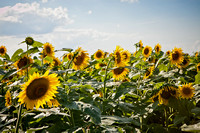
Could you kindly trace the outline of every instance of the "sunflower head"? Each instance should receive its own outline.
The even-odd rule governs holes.
[[[172,96],[176,98],[180,97],[179,96],[179,92],[177,87],[171,86],[167,86],[168,89],[171,95]]]
[[[96,69],[99,69],[104,67],[108,65],[105,63],[97,63],[95,66]]]
[[[140,49],[142,49],[143,45],[142,40],[141,41],[140,39],[139,44]]]
[[[145,46],[142,51],[143,56],[147,58],[148,57],[150,56],[152,52],[152,48],[149,46]]]
[[[148,78],[152,75],[154,70],[154,66],[151,66],[151,67],[147,69],[143,78],[143,79],[147,79]]]
[[[95,52],[94,57],[96,60],[104,58],[104,52],[101,50],[99,49]]]
[[[162,104],[167,105],[169,100],[172,96],[169,89],[167,88],[169,87],[166,87],[162,88],[159,92],[159,96],[158,100],[159,98],[159,103]]]
[[[127,63],[125,60],[125,55],[122,54],[123,50],[124,49],[119,46],[117,46],[115,51],[114,52],[115,66],[118,67],[124,67],[128,64]]]
[[[85,52],[87,51],[83,51],[81,47],[79,48],[74,52],[78,52],[78,53],[75,57],[73,61],[73,65],[72,68],[76,70],[83,70],[86,66],[87,68],[87,66],[89,62],[89,54]]]
[[[5,46],[0,46],[0,55],[4,56],[6,54],[7,50]]]
[[[167,56],[170,56],[171,51],[169,49],[166,53]]]
[[[47,104],[51,109],[52,105],[54,107],[58,107],[60,105],[58,101],[54,98],[55,99],[49,99],[51,100],[47,102]]]
[[[119,67],[117,68],[116,68],[112,70],[113,76],[114,79],[119,80],[123,80],[128,73],[129,72],[128,68],[123,67]]]
[[[57,58],[59,57],[53,57],[53,66],[55,67],[56,66],[60,66],[61,65],[61,61]]]
[[[150,98],[154,104],[155,101],[158,101],[158,97],[159,97],[158,93],[157,93]]]
[[[34,41],[32,37],[26,37],[25,41],[27,45],[33,45]]]
[[[122,52],[123,57],[124,55],[124,60],[125,62],[129,62],[130,61],[131,53],[127,50],[126,50]]]
[[[18,100],[21,104],[25,103],[27,109],[33,109],[35,106],[37,110],[41,105],[43,108],[43,104],[45,104],[51,100],[49,99],[53,99],[53,97],[57,97],[55,95],[56,92],[57,94],[57,86],[59,86],[59,82],[60,83],[58,79],[57,74],[50,74],[49,76],[49,71],[46,71],[44,75],[40,76],[39,73],[34,73],[34,74],[29,76],[29,80],[25,83],[22,86],[22,90],[19,94],[18,96],[19,100]]]
[[[197,72],[199,72],[200,70],[200,63],[198,63],[197,66]]]
[[[155,46],[154,50],[155,48],[155,53],[157,53],[158,54],[161,50],[161,45],[159,43]]]
[[[183,63],[176,65],[180,68],[185,68],[189,65],[190,61],[189,57],[184,57],[183,61],[181,62]]]
[[[45,55],[50,56],[51,56],[51,57],[55,55],[54,50],[54,46],[53,48],[52,44],[48,43],[45,43],[43,47],[44,48],[43,51]]]
[[[194,95],[194,88],[193,88],[191,83],[187,84],[185,84],[181,86],[179,86],[179,93],[181,98],[186,99],[184,98],[188,99],[193,97]]]
[[[172,63],[173,64],[181,64],[183,61],[184,57],[183,56],[182,49],[181,48],[177,48],[175,47],[170,54],[170,60]]]
[[[9,108],[10,105],[12,105],[12,99],[10,91],[8,90],[5,95],[5,106]]]

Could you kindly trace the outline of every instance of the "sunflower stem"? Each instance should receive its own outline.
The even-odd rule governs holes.
[[[19,133],[18,129],[19,131],[19,125],[21,118],[22,108],[23,108],[22,104],[20,104],[18,114],[18,119],[17,120],[15,133]]]

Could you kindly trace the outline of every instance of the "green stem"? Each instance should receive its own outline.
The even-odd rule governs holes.
[[[23,106],[21,103],[19,107],[18,117],[16,125],[16,128],[15,133],[19,133],[19,130],[18,132],[19,128],[19,124],[21,119],[21,114]]]

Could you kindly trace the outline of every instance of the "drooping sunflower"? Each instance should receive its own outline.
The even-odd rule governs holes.
[[[58,58],[59,57],[53,57],[53,66],[56,67],[54,66],[58,66],[62,63],[61,62]]]
[[[17,69],[17,70],[21,69],[21,71],[17,74],[21,75],[25,74],[24,73],[27,69],[28,68],[24,68],[26,69],[22,68],[29,64],[33,63],[33,59],[31,57],[27,57],[26,55],[22,57],[17,61],[13,64]]]
[[[185,68],[189,65],[190,61],[191,60],[187,57],[184,57],[183,61],[181,62],[183,63],[176,65],[180,68]]]
[[[158,101],[159,95],[159,93],[157,93],[150,98],[154,104],[155,101]]]
[[[128,63],[130,61],[131,53],[127,50],[126,50],[122,52],[122,54],[124,57],[124,61]]]
[[[159,95],[158,100],[159,98],[159,104],[162,104],[167,105],[170,98],[171,96],[172,98],[172,96],[169,89],[167,88],[169,87],[165,87],[163,88],[159,91]]]
[[[125,55],[122,55],[123,50],[124,49],[119,46],[116,46],[116,50],[115,50],[113,55],[115,59],[115,66],[118,67],[124,67],[128,64],[127,63],[125,60]]]
[[[68,60],[71,61],[73,57],[73,53],[71,52],[67,54],[66,53],[63,57],[63,60],[67,57]]]
[[[8,90],[5,95],[5,106],[9,108],[10,105],[12,105],[12,99],[10,91]]]
[[[47,102],[48,107],[53,107],[51,106],[55,107],[58,107],[60,104],[55,98],[53,99],[49,99],[51,100]]]
[[[94,57],[96,60],[104,58],[104,52],[101,50],[99,49],[94,53]]]
[[[4,56],[6,54],[7,50],[5,46],[0,46],[0,55]]]
[[[112,70],[113,76],[114,79],[119,80],[123,80],[128,73],[129,71],[129,69],[124,67],[119,67],[117,68],[116,68]]]
[[[89,55],[90,54],[86,53],[87,52],[81,49],[83,48],[79,47],[75,52],[79,52],[78,53],[74,59],[73,61],[73,65],[72,68],[76,70],[83,70],[86,66],[87,68],[87,66],[89,62]]]
[[[187,84],[185,84],[181,86],[179,86],[179,93],[181,98],[186,99],[184,98],[188,99],[193,97],[194,95],[194,88],[193,88],[191,83]]]
[[[139,44],[140,49],[142,49],[143,45],[142,40],[141,41],[140,39]]]
[[[154,50],[155,48],[155,53],[158,54],[161,50],[161,45],[159,43],[155,46]]]
[[[198,63],[197,66],[197,72],[200,71],[200,63]]]
[[[145,46],[142,51],[143,56],[147,58],[151,55],[152,52],[152,48],[149,46]]]
[[[44,54],[48,56],[54,56],[55,55],[54,51],[54,47],[51,45],[53,44],[51,44],[47,42],[47,43],[44,44],[43,49]]]
[[[170,56],[171,51],[169,49],[166,53],[167,56]]]
[[[18,102],[22,103],[21,104],[25,103],[27,109],[33,109],[35,106],[37,110],[41,105],[42,108],[44,103],[45,104],[55,97],[55,93],[59,93],[57,91],[57,85],[58,87],[60,83],[58,79],[57,74],[50,74],[49,76],[49,71],[46,71],[44,75],[40,76],[39,73],[34,73],[34,74],[29,76],[29,80],[25,83],[22,86],[22,91],[19,93],[18,98],[19,98]]]
[[[182,51],[182,49],[181,48],[177,48],[175,47],[170,54],[169,59],[170,57],[170,62],[171,60],[172,64],[181,64],[183,61],[184,57]]]
[[[180,97],[179,96],[179,92],[177,87],[171,86],[167,86],[168,89],[171,95],[172,96],[176,98]]]
[[[148,78],[152,75],[154,70],[154,66],[151,66],[151,67],[147,69],[143,78],[143,79],[147,79]]]

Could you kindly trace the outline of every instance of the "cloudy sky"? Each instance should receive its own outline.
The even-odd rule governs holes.
[[[67,48],[77,49],[80,45],[92,55],[96,50],[101,49],[108,52],[112,52],[116,47],[117,44],[131,52],[135,51],[134,44],[142,40],[144,44],[154,47],[157,43],[161,43],[163,51],[171,50],[175,47],[182,48],[183,52],[192,53],[200,50],[200,0],[35,0],[37,1],[29,0],[0,0],[0,45],[6,45],[9,55],[12,55],[15,50],[19,48],[25,48],[25,44],[17,45],[28,36],[35,38],[33,39],[43,43],[48,42],[52,44],[56,49]]]

